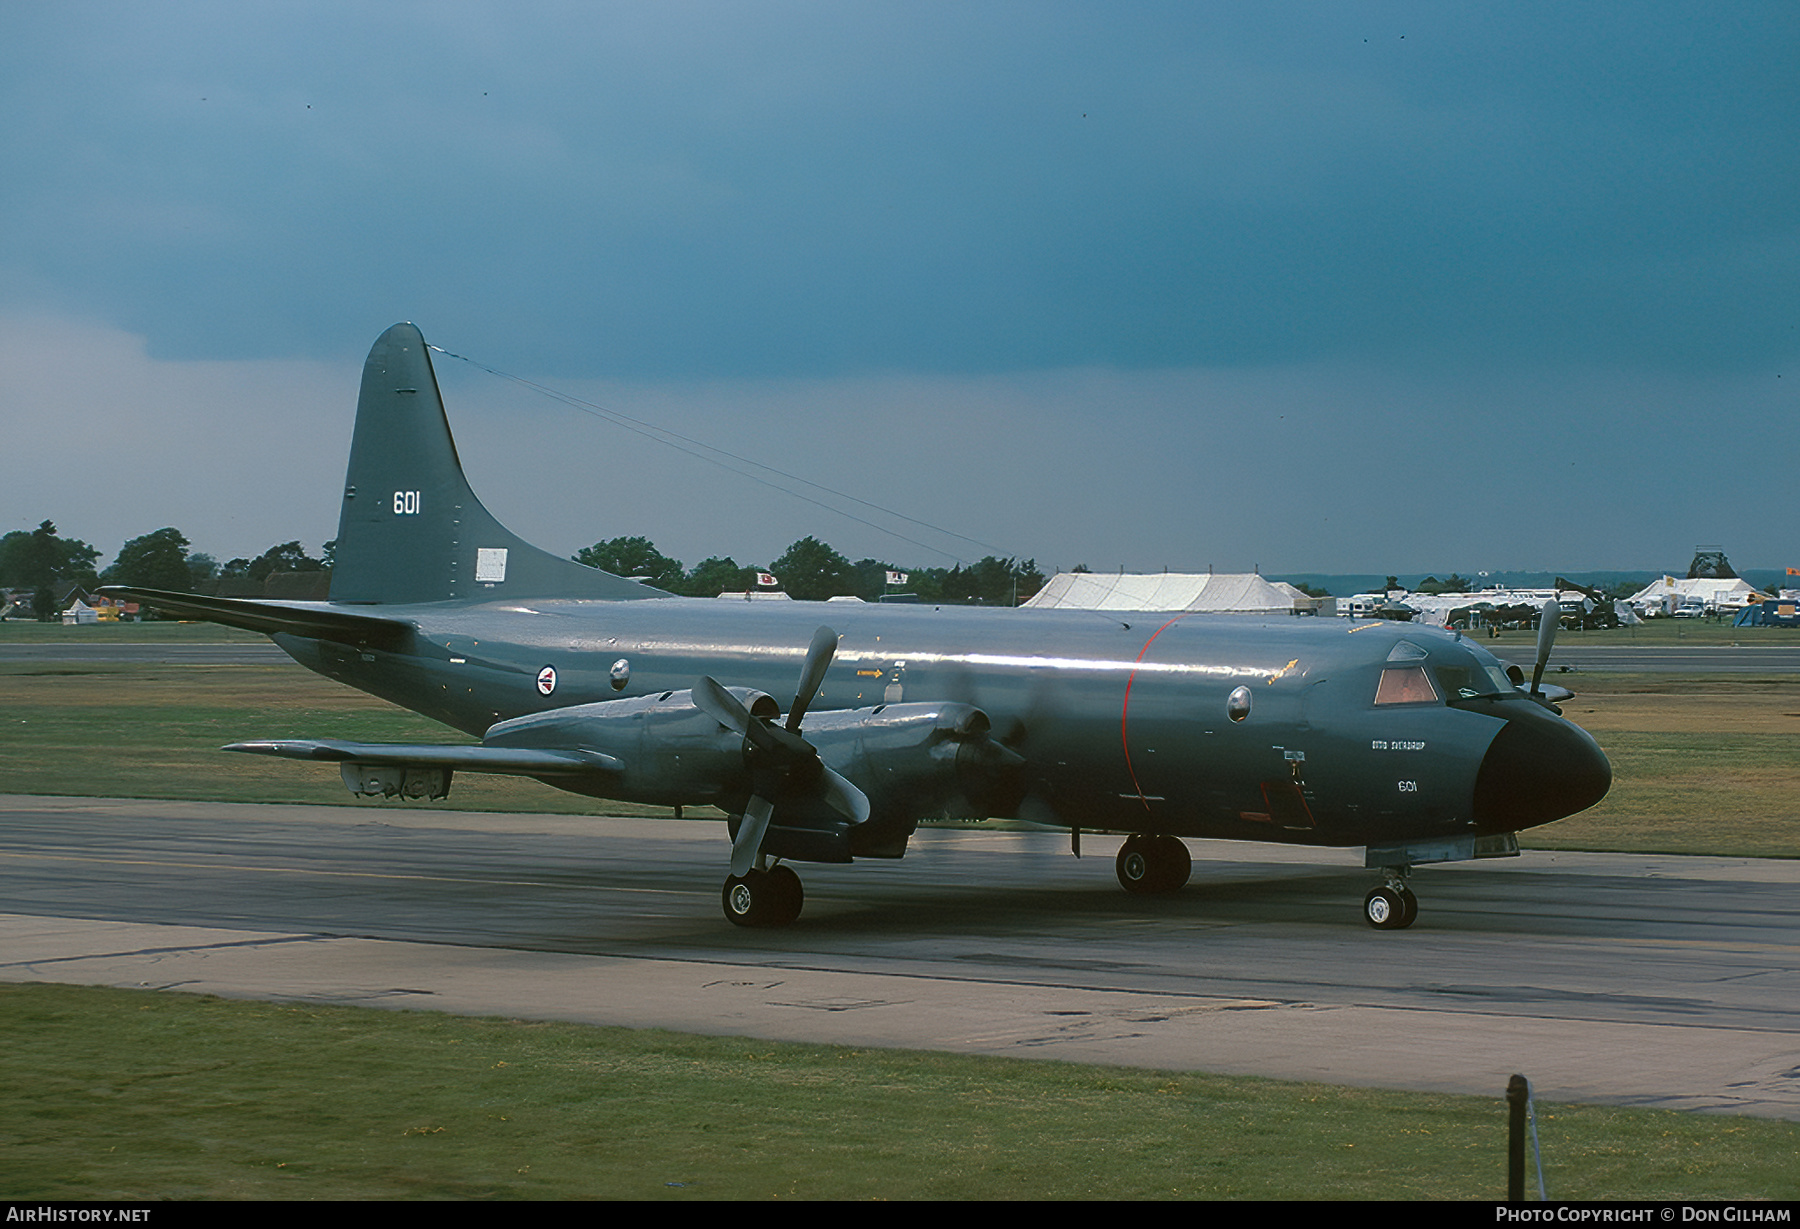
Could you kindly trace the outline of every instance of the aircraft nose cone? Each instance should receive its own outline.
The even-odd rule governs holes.
[[[1522,711],[1511,717],[1489,746],[1478,774],[1474,794],[1474,817],[1479,827],[1492,831],[1513,831],[1566,817],[1596,804],[1607,794],[1612,778],[1610,764],[1598,745],[1584,730],[1533,706],[1534,711]]]

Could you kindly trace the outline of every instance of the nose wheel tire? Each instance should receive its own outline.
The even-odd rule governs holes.
[[[1135,894],[1158,894],[1176,891],[1185,885],[1191,873],[1191,858],[1184,844],[1176,837],[1164,835],[1154,836],[1134,836],[1127,839],[1117,855],[1115,869],[1120,884],[1128,892]]]
[[[1404,929],[1412,925],[1418,915],[1418,903],[1415,895],[1408,889],[1383,886],[1371,890],[1365,898],[1364,907],[1365,920],[1373,927],[1380,929]]]
[[[788,925],[799,917],[804,901],[804,890],[799,877],[787,866],[778,866],[769,871],[753,870],[743,876],[729,876],[724,883],[721,898],[722,909],[727,919],[736,925],[753,928]]]

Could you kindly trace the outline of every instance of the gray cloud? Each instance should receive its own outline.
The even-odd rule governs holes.
[[[1742,490],[1791,481],[1800,233],[1792,6],[1324,5],[976,5],[100,5],[0,7],[0,307],[21,372],[4,376],[9,416],[96,416],[86,444],[20,427],[36,458],[107,467],[105,438],[154,451],[133,420],[224,449],[217,431],[282,441],[285,422],[294,487],[263,486],[276,516],[211,525],[217,554],[330,532],[351,393],[363,348],[396,318],[499,367],[648,405],[759,458],[774,452],[971,535],[1059,564],[1355,568],[1663,565],[1703,538],[1731,543],[1741,560],[1779,563],[1784,538],[1728,504],[1665,498],[1704,459]],[[524,468],[548,466],[569,496],[512,512],[559,550],[619,532],[648,532],[673,553],[768,558],[802,533],[822,533],[848,552],[930,562],[903,544],[828,525],[618,440],[563,444],[557,430],[528,444]],[[158,514],[149,488],[92,540],[205,518],[191,479]],[[20,524],[59,513],[11,448],[3,474]],[[494,458],[493,500],[551,488],[503,472],[520,432],[464,451]],[[475,435],[521,411],[475,385],[453,413]],[[142,345],[133,361],[100,365],[60,393],[52,360]]]

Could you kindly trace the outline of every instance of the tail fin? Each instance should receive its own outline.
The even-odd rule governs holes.
[[[330,600],[351,603],[414,603],[508,597],[622,599],[663,597],[658,590],[564,559],[527,544],[500,525],[472,493],[460,465],[429,356],[420,331],[410,323],[393,325],[376,341],[365,364],[335,551]]]

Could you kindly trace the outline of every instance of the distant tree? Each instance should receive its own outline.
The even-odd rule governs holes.
[[[627,578],[641,578],[651,585],[672,591],[683,582],[683,569],[680,561],[665,557],[646,537],[619,537],[584,548],[573,557],[579,563]]]
[[[34,590],[33,611],[41,621],[56,618],[58,599],[57,589],[65,583],[74,582],[88,588],[98,582],[92,565],[101,553],[83,541],[60,538],[52,521],[44,520],[34,532],[14,531],[0,538],[0,587]]]
[[[1072,573],[1085,574],[1091,574],[1091,569],[1084,563],[1077,563],[1071,570]]]
[[[220,574],[221,566],[212,555],[195,551],[187,556],[187,565],[189,570],[192,590],[198,592],[215,580]]]
[[[848,560],[827,544],[809,536],[792,544],[784,554],[769,566],[791,598],[802,600],[824,600],[832,596],[853,595],[857,592],[857,573]]]
[[[1309,597],[1318,598],[1331,596],[1329,591],[1321,587],[1315,587],[1305,583],[1301,583],[1294,586]]]
[[[273,572],[315,572],[323,570],[323,562],[308,555],[297,539],[273,546],[247,564],[245,572],[250,580],[261,583]]]
[[[172,591],[192,591],[194,576],[189,566],[187,553],[188,541],[176,528],[167,527],[127,541],[121,548],[113,564],[108,567],[102,577],[105,582]]]
[[[679,581],[674,591],[686,596],[716,598],[720,593],[744,591],[754,586],[756,569],[738,566],[730,557],[711,557],[698,564]]]
[[[25,577],[25,564],[31,532],[22,530],[13,530],[0,537],[0,589],[12,590],[28,587],[28,582]]]
[[[1020,564],[1014,560],[988,556],[965,569],[958,565],[943,580],[942,601],[953,603],[1014,606],[1035,594],[1044,586],[1045,578],[1032,559]]]
[[[1396,576],[1390,575],[1385,578],[1384,590],[1393,590],[1402,588]]]

